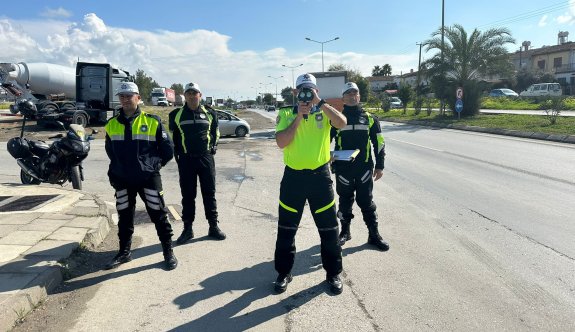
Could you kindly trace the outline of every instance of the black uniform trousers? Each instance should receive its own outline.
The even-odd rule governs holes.
[[[211,223],[215,223],[218,219],[217,206],[215,195],[216,191],[215,174],[215,165],[214,156],[208,152],[203,154],[193,155],[188,154],[180,156],[177,160],[182,200],[182,220],[186,223],[190,224],[194,222],[196,209],[195,201],[197,194],[197,179],[199,178],[206,219]]]
[[[339,228],[336,213],[334,194],[328,164],[313,170],[295,170],[286,166],[280,187],[280,198],[278,230],[275,253],[275,269],[280,274],[290,273],[293,266],[296,252],[295,237],[302,215],[306,200],[308,201],[312,215],[321,239],[321,255],[323,267],[326,271],[327,276],[335,276],[342,272],[342,264],[341,247],[338,241]]]
[[[350,222],[353,217],[352,210],[354,198],[361,210],[364,221],[369,227],[377,222],[376,206],[373,200],[372,189],[373,191],[373,165],[369,163],[364,163],[357,161],[351,162],[340,162],[335,166],[336,182],[336,191],[339,197],[339,208],[338,217],[345,221]],[[342,165],[341,163],[347,163]]]
[[[146,181],[140,185],[129,185],[118,183],[114,183],[116,202],[116,206],[119,218],[118,227],[118,233],[121,249],[131,241],[134,230],[134,220],[136,201],[136,195],[138,194],[145,204],[147,212],[155,226],[158,237],[162,243],[170,241],[173,235],[171,225],[169,222],[167,214],[168,211],[164,203],[161,177],[159,173],[155,173]]]

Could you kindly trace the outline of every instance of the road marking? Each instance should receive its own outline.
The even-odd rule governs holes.
[[[429,147],[412,143],[404,141],[391,138],[387,138],[387,140],[391,140],[399,142],[406,144],[415,146],[431,150],[439,152],[446,152],[443,150],[436,149]]]
[[[174,218],[174,219],[178,221],[182,220],[179,214],[172,205],[168,205],[170,206],[167,206],[170,212]]]

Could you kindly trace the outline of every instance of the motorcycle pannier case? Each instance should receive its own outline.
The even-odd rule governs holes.
[[[7,149],[11,155],[15,158],[25,158],[30,156],[31,154],[29,145],[27,140],[24,139],[19,137],[15,137],[8,140],[7,145]]]

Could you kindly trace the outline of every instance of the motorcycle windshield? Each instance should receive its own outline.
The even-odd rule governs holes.
[[[68,138],[75,140],[84,141],[88,140],[87,139],[85,134],[85,130],[83,126],[76,124],[70,124],[69,129],[67,134]]]

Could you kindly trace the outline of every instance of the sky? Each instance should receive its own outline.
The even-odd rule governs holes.
[[[46,62],[74,67],[77,61],[111,63],[134,74],[139,68],[162,86],[192,82],[199,84],[204,96],[239,100],[252,99],[259,93],[273,93],[293,84],[293,77],[306,72],[322,72],[322,59],[326,71],[331,64],[342,64],[369,77],[374,66],[389,64],[395,76],[418,68],[419,46],[441,27],[442,0],[347,0],[247,0],[173,1],[97,0],[29,0],[25,1],[3,1],[0,5],[0,62]],[[523,41],[530,41],[532,48],[556,44],[558,31],[570,32],[569,40],[575,40],[575,0],[550,1],[520,0],[444,0],[445,25],[461,24],[467,31],[506,27],[517,43],[508,45],[508,51],[518,50]],[[422,62],[434,53],[422,48]]]

